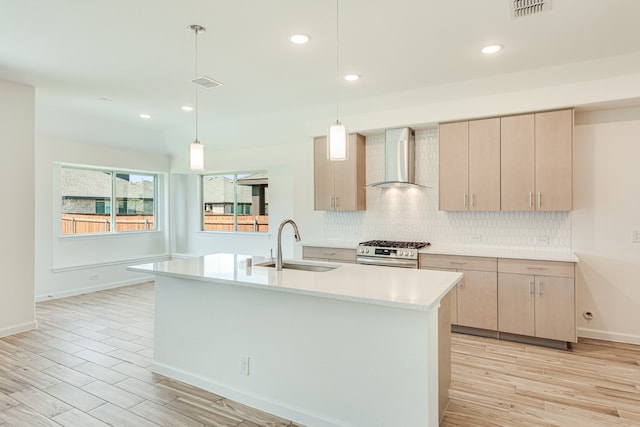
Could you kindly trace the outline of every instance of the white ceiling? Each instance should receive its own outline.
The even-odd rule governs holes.
[[[330,117],[335,114],[336,86],[336,2],[327,0],[0,0],[0,78],[37,87],[37,133],[112,143],[135,141],[141,147],[172,151],[166,136],[183,130],[192,140],[193,114],[182,112],[180,106],[194,103],[194,34],[186,29],[191,24],[201,24],[208,30],[199,36],[199,72],[222,82],[222,87],[200,91],[200,121],[214,133],[213,123],[238,122],[311,110]],[[363,78],[355,83],[340,82],[341,105],[358,104],[372,97],[446,84],[613,56],[640,52],[640,0],[553,0],[552,10],[538,15],[512,20],[507,0],[340,0],[340,74],[357,73]],[[494,43],[504,44],[504,51],[490,58],[479,53],[481,46]],[[288,36],[299,31],[312,37],[310,44],[299,47],[288,42]],[[110,131],[98,136],[96,130],[108,122]],[[143,122],[137,114],[147,111],[153,118]],[[173,141],[184,149],[185,140]]]

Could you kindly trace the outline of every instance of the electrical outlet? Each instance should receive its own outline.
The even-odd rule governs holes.
[[[640,243],[640,230],[633,230],[632,233],[632,242],[635,243]]]
[[[249,356],[241,356],[240,359],[240,373],[248,376],[250,371],[250,360]]]
[[[539,245],[549,245],[549,237],[547,236],[537,236],[536,239],[536,244]]]
[[[96,274],[90,274],[89,279],[92,280],[98,280],[98,275]]]

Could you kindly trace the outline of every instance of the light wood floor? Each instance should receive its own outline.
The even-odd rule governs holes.
[[[172,427],[210,426],[241,427],[272,426],[296,426],[289,421],[253,409],[224,398],[153,373],[149,369],[152,353],[153,325],[153,282],[126,287],[69,298],[38,303],[36,307],[38,324],[37,330],[0,339],[0,426],[72,426],[83,427],[106,426],[141,427],[161,426]]]
[[[569,351],[557,350],[484,338],[453,334],[452,345],[452,383],[450,389],[450,402],[441,427],[472,426],[476,427],[503,426],[507,427],[528,426],[588,427],[595,426],[640,426],[640,346],[629,345],[581,338]]]
[[[153,283],[132,286],[37,304],[38,330],[0,339],[0,426],[136,426],[231,426],[244,427],[267,426],[296,426],[291,422],[247,407],[224,398],[150,372],[153,330]],[[442,427],[475,426],[479,427],[500,426],[640,426],[640,347],[584,339],[569,352],[463,335],[453,334],[451,400]]]

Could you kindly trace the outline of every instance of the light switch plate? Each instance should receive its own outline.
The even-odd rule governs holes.
[[[248,376],[250,372],[250,357],[248,356],[241,356],[240,359],[240,372],[242,375],[246,375]]]
[[[632,242],[636,243],[640,243],[640,230],[633,230],[632,233]]]

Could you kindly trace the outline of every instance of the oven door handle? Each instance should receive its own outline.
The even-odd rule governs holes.
[[[417,268],[417,261],[412,260],[396,259],[374,258],[357,257],[356,263],[359,264],[385,266],[399,267],[404,268]]]

